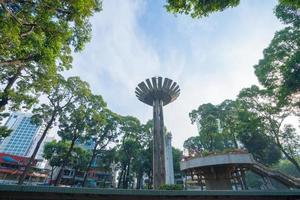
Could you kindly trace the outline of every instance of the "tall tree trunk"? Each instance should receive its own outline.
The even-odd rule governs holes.
[[[124,168],[124,171],[122,179],[122,188],[125,189],[126,189],[126,184],[125,184],[128,167],[127,169],[127,162]]]
[[[235,148],[238,149],[238,145],[236,135],[235,133],[229,130],[230,133],[232,137],[234,145]]]
[[[18,67],[16,72],[13,76],[8,79],[8,82],[5,88],[4,87],[2,98],[0,100],[0,112],[5,110],[5,107],[8,102],[9,98],[10,98],[9,95],[9,91],[13,86],[14,84],[21,74],[22,70],[24,69],[25,65],[23,65]]]
[[[213,142],[214,144],[213,138],[210,134],[209,136],[210,140],[210,144],[209,151],[213,151]]]
[[[75,181],[77,169],[75,167],[74,169],[74,173],[72,179],[72,185],[74,186],[75,185]]]
[[[51,166],[51,172],[50,177],[50,181],[49,185],[53,185],[52,184],[53,175],[55,167],[53,166]]]
[[[131,164],[129,160],[127,167],[126,175],[125,178],[126,176],[125,181],[125,187],[127,190],[129,186],[129,182],[130,168],[130,164]]]
[[[147,174],[148,178],[148,189],[151,189],[152,183],[152,177],[151,172],[150,170]]]
[[[92,156],[87,167],[86,172],[84,176],[83,182],[82,185],[84,187],[86,186],[86,182],[88,175],[88,173],[95,158],[97,154],[97,147],[99,142],[97,141],[93,149]]]
[[[59,172],[56,179],[54,183],[55,186],[58,186],[59,182],[60,183],[62,175],[63,172],[65,167],[69,161],[69,157],[71,156],[71,151],[72,153],[75,144],[75,140],[76,141],[78,137],[74,137],[72,140],[71,144],[65,158],[64,159],[59,171]]]
[[[121,184],[124,171],[124,167],[123,167],[120,173],[118,180],[118,184],[117,188],[120,188]]]
[[[235,134],[233,134],[233,141],[236,149],[238,149],[239,148]]]
[[[43,131],[42,135],[37,144],[25,168],[25,169],[19,178],[18,183],[20,185],[22,185],[31,167],[32,162],[33,162],[40,147],[44,139],[47,134],[48,131],[52,125],[55,120],[56,114],[57,112],[55,108],[50,119],[46,126],[44,131]]]
[[[137,176],[137,185],[136,189],[142,189],[142,182],[143,172],[139,171],[138,175]]]

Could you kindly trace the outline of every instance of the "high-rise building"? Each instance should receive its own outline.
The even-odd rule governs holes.
[[[0,152],[14,155],[27,157],[31,156],[31,151],[29,150],[33,147],[36,140],[39,135],[39,132],[42,131],[42,126],[39,126],[31,122],[31,119],[32,115],[28,113],[24,113],[16,112],[11,114],[5,125],[7,127],[12,130],[11,134],[3,140],[0,146]]]

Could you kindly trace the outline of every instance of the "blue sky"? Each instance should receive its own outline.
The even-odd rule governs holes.
[[[68,74],[73,75],[78,75],[90,84],[94,92],[102,95],[108,104],[109,108],[122,115],[130,115],[138,117],[143,123],[152,118],[152,108],[138,101],[134,93],[136,85],[147,78],[154,76],[161,76],[171,78],[181,86],[181,94],[177,100],[164,108],[165,124],[173,135],[173,145],[182,149],[183,142],[189,137],[197,135],[196,126],[191,124],[188,114],[192,109],[196,109],[200,104],[211,102],[217,104],[226,99],[234,99],[241,89],[257,83],[253,67],[262,56],[262,51],[270,42],[276,30],[279,30],[282,26],[273,13],[273,9],[276,4],[276,0],[241,0],[240,6],[232,8],[220,13],[215,13],[206,18],[198,19],[193,19],[188,16],[180,15],[176,16],[166,12],[163,6],[165,2],[161,0],[103,0],[103,12],[95,14],[92,20],[93,29],[91,41],[82,52],[74,54],[73,68]]]

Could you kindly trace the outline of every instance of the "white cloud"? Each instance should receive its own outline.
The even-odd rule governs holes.
[[[181,148],[185,139],[196,134],[196,127],[191,125],[188,114],[191,110],[206,102],[219,103],[225,99],[235,97],[241,88],[257,83],[252,66],[257,63],[263,49],[270,42],[275,30],[281,27],[272,13],[272,7],[258,9],[251,5],[250,1],[243,3],[240,7],[213,15],[209,18],[197,20],[182,16],[175,17],[168,14],[157,15],[169,19],[173,24],[161,24],[162,30],[157,33],[155,40],[147,35],[153,31],[148,26],[147,30],[139,24],[143,19],[143,15],[155,10],[148,10],[149,1],[125,0],[105,0],[103,7],[103,11],[93,17],[93,39],[82,53],[75,54],[73,74],[79,75],[91,84],[94,91],[102,95],[112,110],[121,114],[137,116],[144,122],[152,117],[152,108],[138,101],[134,94],[135,85],[147,78],[158,75],[170,78],[179,83],[181,90],[181,95],[177,100],[165,107],[165,123],[167,127],[173,134],[173,142],[175,146]],[[159,19],[153,22],[153,29],[157,27],[161,21],[166,23],[169,21]],[[160,41],[160,37],[165,33],[172,34],[167,37]]]

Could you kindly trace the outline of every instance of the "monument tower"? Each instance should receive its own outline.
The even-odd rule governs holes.
[[[154,189],[158,189],[159,186],[166,183],[165,154],[165,142],[163,114],[163,107],[173,101],[179,96],[180,92],[179,85],[171,80],[167,78],[163,79],[162,77],[152,77],[152,78],[138,84],[135,91],[137,98],[144,103],[153,107],[153,121],[154,125],[153,130],[153,183]]]

